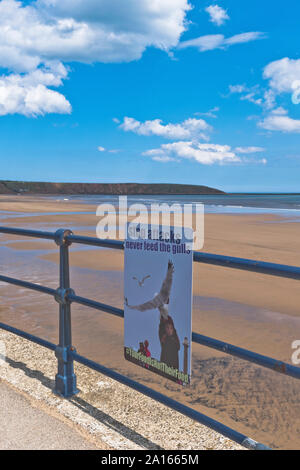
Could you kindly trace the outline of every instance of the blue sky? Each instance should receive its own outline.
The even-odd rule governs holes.
[[[295,0],[290,0],[286,9],[279,2],[223,0],[214,1],[162,0],[44,0],[21,2],[2,0],[0,4],[0,131],[1,179],[49,181],[122,182],[156,182],[202,184],[230,191],[300,191],[299,179],[300,159],[300,83],[299,28],[300,4]]]

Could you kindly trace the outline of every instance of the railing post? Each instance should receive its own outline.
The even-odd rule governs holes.
[[[75,350],[72,346],[71,311],[71,304],[68,298],[70,292],[74,293],[70,288],[69,261],[69,246],[71,243],[66,240],[66,236],[73,233],[69,230],[59,229],[55,235],[55,242],[60,248],[60,261],[59,265],[60,273],[59,287],[56,292],[55,298],[59,305],[59,343],[55,352],[58,362],[58,372],[55,378],[55,393],[64,397],[70,397],[78,392],[76,385],[76,377],[74,373],[74,365],[70,352]]]

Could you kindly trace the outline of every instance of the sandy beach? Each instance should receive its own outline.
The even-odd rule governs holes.
[[[300,441],[299,432],[300,421],[299,404],[300,385],[297,381],[197,345],[193,346],[193,374],[191,386],[182,390],[177,386],[131,365],[123,360],[123,324],[121,319],[78,306],[73,306],[73,342],[78,352],[139,380],[250,436],[275,448],[299,448]],[[197,332],[291,363],[292,342],[300,338],[299,285],[297,281],[194,263],[194,286],[193,331]],[[299,223],[286,222],[284,218],[273,214],[244,214],[240,215],[205,214],[205,242],[203,251],[292,265],[300,266]],[[54,231],[61,227],[69,228],[80,234],[95,236],[95,227],[100,218],[95,215],[96,206],[76,202],[25,196],[0,196],[1,225]],[[123,304],[123,252],[72,245],[71,250],[71,281],[76,293],[122,308]],[[5,274],[53,287],[57,286],[58,251],[54,243],[1,234],[0,239],[0,255]],[[53,341],[57,341],[57,304],[37,294],[0,283],[1,304],[0,321],[25,329]]]

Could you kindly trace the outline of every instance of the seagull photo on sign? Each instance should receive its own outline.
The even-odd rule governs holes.
[[[168,319],[168,307],[170,294],[172,286],[173,279],[174,267],[173,262],[169,260],[168,264],[167,273],[165,278],[163,282],[159,293],[155,295],[153,299],[146,302],[142,304],[134,306],[128,304],[128,300],[125,296],[125,305],[129,308],[133,310],[137,310],[143,312],[149,310],[158,309],[160,313],[161,318]]]
[[[168,263],[167,272],[159,293],[155,295],[153,299],[139,305],[132,306],[128,304],[127,298],[125,298],[125,304],[129,309],[136,310],[143,312],[149,310],[159,309],[160,315],[160,321],[158,331],[158,335],[160,342],[161,348],[160,361],[173,368],[179,369],[179,358],[178,354],[180,349],[180,341],[172,318],[168,313],[168,308],[173,279],[173,275],[175,270],[173,262],[169,259]]]
[[[151,275],[146,275],[148,276],[143,277],[140,281],[135,275],[132,279],[137,281],[140,287],[143,287],[144,285],[145,280],[149,279],[150,277],[151,279]]]

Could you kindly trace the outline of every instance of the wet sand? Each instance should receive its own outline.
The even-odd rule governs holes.
[[[177,386],[126,362],[123,358],[123,320],[79,306],[73,306],[73,342],[79,352],[176,398],[252,437],[274,447],[300,449],[300,397],[300,385],[297,381],[197,345],[193,345],[192,385],[182,390]],[[300,338],[299,283],[291,280],[194,263],[194,292],[193,331],[201,333],[291,363],[291,343]],[[299,223],[286,223],[282,216],[262,214],[240,215],[206,214],[205,219],[205,242],[203,251],[300,266],[299,234]],[[95,236],[95,226],[99,219],[95,214],[95,207],[68,201],[59,202],[36,198],[2,196],[0,200],[0,211],[10,211],[1,215],[0,225],[51,230],[64,226],[82,234]],[[71,249],[71,281],[76,293],[119,307],[123,304],[123,252],[90,248],[73,245]],[[57,249],[54,243],[11,236],[0,235],[0,257],[6,274],[55,287],[57,286]],[[1,304],[0,320],[28,330],[53,341],[57,341],[57,304],[49,298],[46,304],[44,296],[0,283]]]

